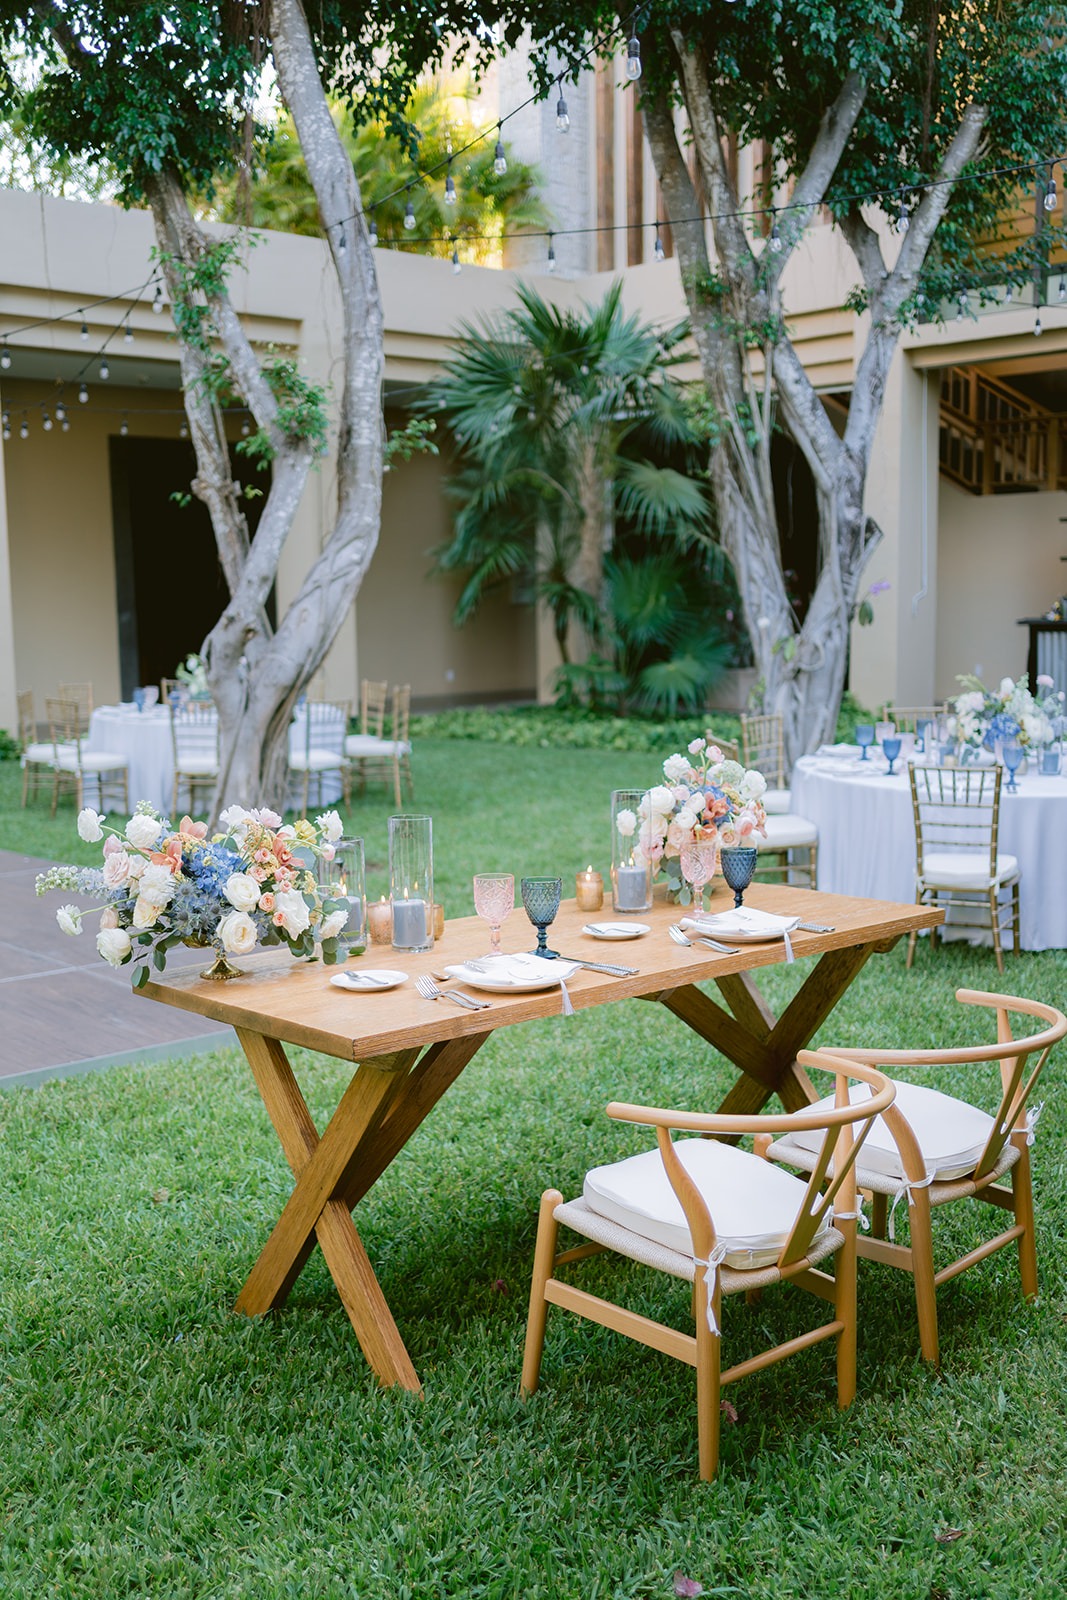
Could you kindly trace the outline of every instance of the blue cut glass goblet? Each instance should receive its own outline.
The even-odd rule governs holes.
[[[143,687],[135,687],[132,692],[134,705],[139,713],[144,710],[145,702],[145,691]]]
[[[734,908],[740,908],[743,903],[743,893],[752,880],[757,864],[758,850],[751,846],[722,847],[719,857],[723,876],[729,888],[734,891]]]
[[[868,749],[874,742],[875,732],[873,724],[856,724],[855,729],[855,741],[861,748],[861,760],[868,761]]]
[[[528,917],[537,929],[538,941],[534,954],[551,959],[557,958],[559,953],[546,947],[546,930],[555,918],[559,908],[562,892],[562,881],[560,877],[550,878],[522,878],[520,886],[522,902]]]
[[[932,727],[931,719],[917,719],[915,731],[916,735],[915,748],[918,753],[925,754],[925,747],[926,741]]]
[[[1024,757],[1024,749],[1017,740],[1007,740],[1002,747],[1002,755],[1003,763],[1009,774],[1008,792],[1018,792],[1015,774]]]
[[[894,763],[900,754],[902,741],[899,736],[894,736],[883,739],[881,747],[888,763],[888,775],[892,776],[894,772]]]

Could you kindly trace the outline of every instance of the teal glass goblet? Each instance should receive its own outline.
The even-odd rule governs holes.
[[[562,881],[560,877],[550,878],[523,878],[520,885],[521,897],[526,914],[537,929],[537,946],[533,954],[550,959],[558,959],[558,952],[547,948],[547,928],[557,916],[562,894]]]
[[[1006,792],[1018,792],[1018,786],[1015,775],[1024,758],[1025,753],[1021,744],[1016,740],[1009,740],[1004,742],[1002,749],[1002,758],[1004,766],[1009,771],[1009,781]]]
[[[861,760],[867,761],[869,748],[874,743],[875,735],[874,724],[861,724],[855,725],[855,739],[861,750]]]
[[[725,882],[734,893],[734,908],[740,908],[743,903],[743,893],[752,880],[757,865],[758,849],[752,846],[731,846],[722,848],[719,855],[720,865]]]

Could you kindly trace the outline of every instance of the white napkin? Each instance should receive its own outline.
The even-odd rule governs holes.
[[[572,977],[581,968],[579,963],[558,959],[548,965],[544,957],[522,953],[479,961],[477,969],[469,967],[464,963],[453,964],[444,968],[447,976],[474,983],[487,976],[512,983],[523,983],[546,975],[546,965],[549,974],[557,977],[561,984]]]
[[[681,918],[682,929],[688,929],[728,941],[732,937],[752,937],[762,935],[772,938],[782,936],[784,943],[786,962],[792,962],[795,958],[789,934],[799,925],[799,917],[786,917],[743,906],[720,914]]]
[[[824,744],[819,746],[816,752],[817,757],[830,758],[854,757],[860,754],[860,747],[854,743],[841,742],[832,744]]]

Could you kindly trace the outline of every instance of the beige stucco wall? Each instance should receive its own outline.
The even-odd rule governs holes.
[[[1016,624],[1019,618],[1043,614],[1057,597],[1067,591],[1067,567],[1059,559],[1067,550],[1062,518],[1067,517],[1067,493],[975,497],[945,480],[940,483],[938,585],[941,598],[935,680],[938,698],[958,693],[957,674],[975,672],[991,685],[1006,675],[1017,676],[1026,669],[1029,630]]]

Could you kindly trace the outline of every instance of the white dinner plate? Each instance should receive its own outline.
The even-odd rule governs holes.
[[[370,993],[383,991],[394,988],[407,981],[408,973],[393,969],[366,969],[359,971],[344,971],[332,975],[329,980],[332,985],[354,992]]]
[[[579,964],[561,959],[552,960],[530,955],[526,956],[506,956],[486,961],[484,970],[477,970],[464,964],[446,966],[444,970],[449,978],[461,981],[473,988],[489,991],[514,993],[531,992],[557,987],[569,979],[580,969]]]
[[[800,917],[784,917],[753,909],[743,907],[713,916],[681,919],[681,926],[694,932],[735,943],[757,943],[777,940],[794,931],[799,925]]]
[[[651,931],[649,925],[638,923],[589,923],[583,927],[583,932],[595,938],[609,940],[624,940],[643,936]]]

